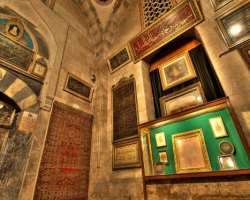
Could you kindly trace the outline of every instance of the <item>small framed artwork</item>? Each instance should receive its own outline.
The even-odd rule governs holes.
[[[220,155],[222,156],[218,156],[218,161],[220,168],[220,170],[236,170],[238,169],[235,159],[233,155],[228,156]]]
[[[132,61],[131,56],[129,51],[129,48],[127,46],[121,49],[113,55],[108,58],[107,60],[110,72],[112,73],[116,71],[122,67]]]
[[[219,117],[210,118],[209,121],[211,127],[215,138],[219,138],[228,136],[228,134],[225,128],[223,120],[221,116],[217,116]]]
[[[212,171],[209,158],[203,134],[201,129],[196,129],[198,130],[195,130],[183,133],[176,134],[172,136],[173,149],[174,153],[175,165],[177,175],[178,174],[186,173],[205,172]]]
[[[159,155],[159,159],[160,163],[164,163],[167,164],[168,162],[168,156],[166,151],[162,151],[164,152],[159,152],[158,155]]]
[[[24,27],[22,23],[19,19],[12,19],[6,24],[5,29],[5,34],[10,38],[14,40],[19,40],[23,37],[24,33]]]
[[[43,64],[38,62],[37,61],[33,69],[32,73],[40,78],[44,79],[45,76],[47,71],[47,67]]]
[[[164,63],[159,67],[160,77],[163,90],[166,90],[173,87],[192,79],[196,77],[197,76],[195,70],[188,52],[184,52],[186,53],[181,54],[165,63]]]
[[[163,147],[167,146],[166,142],[165,133],[164,132],[160,132],[160,133],[155,134],[156,146],[159,147]]]
[[[250,5],[250,0],[244,0],[246,1],[241,1],[241,3],[237,6],[232,9],[228,10],[223,14],[216,19],[217,21],[218,26],[227,45],[230,48],[234,47],[245,42],[250,39],[250,25],[249,27],[250,19],[249,13]]]
[[[234,0],[211,0],[211,3],[215,11],[216,10],[217,10],[223,7],[229,3],[233,1]]]
[[[160,98],[160,101],[162,116],[165,116],[183,111],[203,104],[206,103],[206,99],[202,88],[200,82],[195,84],[174,93]]]
[[[228,141],[223,141],[219,143],[220,154],[221,153],[223,155],[233,155],[235,151],[234,145],[230,142]]]
[[[68,73],[65,85],[64,90],[82,99],[91,102],[93,93],[93,86],[85,81],[84,81],[80,79],[74,75],[70,73]]]

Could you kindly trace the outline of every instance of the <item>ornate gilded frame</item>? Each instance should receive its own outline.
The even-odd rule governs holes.
[[[227,32],[225,27],[222,21],[223,21],[223,19],[229,16],[234,14],[235,12],[239,11],[244,7],[248,5],[249,7],[250,5],[250,0],[245,0],[247,1],[242,1],[236,6],[227,10],[221,15],[217,18],[216,19],[217,25],[222,36],[228,48],[233,48],[249,40],[250,40],[250,34],[248,34],[244,36],[240,39],[235,42],[231,41],[229,33]]]
[[[112,55],[107,58],[107,61],[110,73],[113,73],[117,71],[123,67],[124,66],[131,62],[132,60],[131,54],[128,46],[126,45],[125,47],[121,48],[113,53]],[[123,63],[117,67],[113,70],[112,71],[112,67],[110,61],[110,60],[122,51],[124,51],[122,50],[126,49],[128,56],[128,60]]]
[[[64,87],[64,91],[66,91],[77,97],[78,97],[89,102],[93,101],[92,100],[94,90],[93,86],[89,83],[79,78],[71,73],[68,72]],[[89,97],[86,97],[72,90],[67,87],[68,83],[70,77],[76,80],[86,86],[90,88],[90,92]]]
[[[197,77],[194,66],[193,65],[192,61],[188,53],[189,52],[185,52],[185,53],[180,54],[177,56],[166,62],[162,63],[160,67],[159,66],[159,70],[162,86],[163,90],[166,90],[173,87],[185,82],[194,78]],[[183,59],[185,60],[185,64],[188,70],[189,74],[190,75],[184,76],[186,77],[181,78],[177,81],[173,81],[175,82],[169,84],[167,83],[166,74],[164,71],[165,69],[166,68],[180,60],[181,60]]]
[[[186,108],[188,109],[183,109],[182,111],[201,105],[207,102],[205,95],[200,82],[199,82],[185,88],[181,90],[166,96],[161,97],[160,99],[160,103],[162,116],[167,116],[168,114],[168,112],[165,105],[166,105],[167,102],[180,97],[186,94],[196,91],[200,94],[202,102],[198,103],[196,103],[198,104],[193,106]]]
[[[228,4],[234,0],[225,0],[222,2],[217,4],[216,1],[218,0],[210,0],[211,3],[213,8],[214,8],[215,12],[216,11],[220,9]]]
[[[137,168],[141,167],[141,154],[139,146],[139,139],[137,138],[132,140],[115,143],[113,145],[113,159],[112,157],[113,163],[112,161],[113,170],[125,169],[130,168]],[[130,159],[129,156],[131,156],[131,152],[129,155],[129,151],[131,151],[134,150],[134,152],[132,152],[132,154],[134,153],[135,158],[130,161],[128,160]],[[120,149],[120,151],[118,154],[118,150]],[[119,158],[117,157],[120,156]],[[127,164],[126,162],[127,160]]]
[[[212,170],[208,154],[204,138],[203,134],[202,129],[196,129],[198,130],[187,131],[189,132],[180,133],[173,135],[172,136],[172,141],[174,154],[175,166],[176,170],[176,174],[187,173],[206,172],[212,171]],[[180,156],[182,156],[183,155],[178,155],[178,147],[177,143],[183,139],[193,138],[191,137],[195,137],[199,142],[201,146],[201,149],[198,150],[202,151],[202,152],[205,165],[202,169],[202,167],[192,168],[182,168],[182,166],[180,166]]]

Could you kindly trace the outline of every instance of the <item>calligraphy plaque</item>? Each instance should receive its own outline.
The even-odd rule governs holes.
[[[127,47],[124,48],[117,52],[107,60],[108,62],[108,64],[110,72],[113,72],[119,69],[131,61],[131,57],[129,51]]]
[[[113,141],[117,141],[126,139],[134,137],[138,137],[137,122],[137,112],[136,95],[135,82],[134,78],[123,78],[116,84],[118,85],[113,86],[113,137]]]
[[[113,147],[113,169],[131,168],[140,167],[141,165],[140,160],[139,143],[137,139],[136,140],[128,142],[122,143],[115,143]]]
[[[133,56],[134,62],[137,62],[145,57],[162,46],[166,44],[180,35],[193,27],[202,21],[203,19],[201,12],[197,4],[196,0],[186,0],[179,4],[170,11],[164,15],[152,25],[139,34],[129,42],[130,48]]]
[[[91,102],[93,93],[93,87],[88,83],[82,80],[70,73],[69,72],[67,78],[66,83],[64,89],[66,91],[78,97],[88,101]]]
[[[0,35],[0,61],[4,63],[6,63],[10,65],[26,71],[27,71],[30,65],[32,64],[33,60],[34,52],[29,49],[16,42],[1,34]]]

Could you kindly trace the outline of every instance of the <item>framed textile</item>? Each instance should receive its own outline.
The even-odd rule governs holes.
[[[132,54],[134,62],[137,62],[163,46],[179,36],[188,30],[192,28],[203,20],[203,17],[200,10],[196,0],[184,0],[160,18],[156,22],[140,33],[128,43]]]
[[[68,73],[64,89],[66,91],[84,100],[86,100],[90,102],[92,101],[93,91],[94,90],[92,85],[88,83],[87,82],[82,80],[74,75],[70,73]]]
[[[141,167],[140,155],[139,144],[139,140],[137,139],[133,139],[135,140],[130,141],[115,143],[113,145],[113,170],[131,168]]]
[[[209,119],[209,122],[211,127],[213,131],[214,136],[215,138],[219,138],[223,137],[228,136],[228,134],[225,128],[222,117],[220,116],[217,117]]]
[[[136,90],[135,79],[132,77],[128,78],[122,78],[117,84],[113,86],[112,90],[113,114],[113,141],[118,141],[125,140],[131,138],[138,137],[138,131],[137,124],[138,120],[137,113],[137,105]]]
[[[234,156],[230,155],[232,156],[218,156],[218,160],[220,168],[220,170],[236,170],[238,169]]]
[[[131,61],[131,56],[128,48],[127,46],[123,48],[122,49],[115,53],[113,54],[115,55],[110,56],[107,60],[109,68],[109,69],[111,73],[116,71],[120,69],[122,67],[127,64]]]
[[[203,133],[201,129],[197,129],[199,130],[195,130],[183,133],[176,134],[172,136],[172,141],[173,145],[174,155],[176,171],[177,174],[183,173],[202,172],[207,172],[212,170],[211,167],[205,142],[204,139]]]
[[[5,103],[1,101],[0,102],[0,127],[9,128],[11,127],[14,121],[15,117],[16,110],[9,105],[8,105]]]
[[[166,142],[165,133],[163,132],[159,132],[161,133],[157,133],[155,136],[156,144],[157,147],[164,147],[168,144]]]
[[[53,199],[88,199],[88,187],[89,179],[90,161],[92,130],[92,124],[93,116],[65,105],[55,101],[53,105],[48,131],[42,157],[35,190],[34,199],[44,200]]]
[[[162,116],[166,116],[172,114],[184,111],[186,110],[206,103],[206,99],[202,88],[200,83],[196,83],[188,87],[169,95],[160,98],[160,100]]]
[[[229,3],[233,1],[234,0],[210,0],[212,5],[215,10],[217,10],[223,7]]]
[[[196,77],[197,76],[194,67],[187,51],[183,54],[179,55],[172,59],[162,64],[159,68],[159,69],[161,80],[163,90],[165,90],[173,87],[192,79]]]
[[[250,0],[245,0],[247,1],[242,1],[239,5],[229,10],[219,17],[217,19],[217,23],[224,39],[228,47],[231,48],[245,42],[250,39],[250,25],[249,27],[250,21],[250,14],[249,16],[250,8]]]

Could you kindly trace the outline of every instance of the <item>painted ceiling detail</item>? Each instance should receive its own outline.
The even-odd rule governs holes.
[[[114,1],[108,5],[103,6],[99,5],[93,0],[71,0],[79,6],[83,14],[88,22],[88,29],[89,35],[92,39],[91,38],[92,44],[95,50],[95,54],[97,58],[103,56],[108,50],[111,46],[113,42],[116,31],[120,23],[126,16],[126,10],[135,3],[136,0],[118,0]],[[107,9],[105,12],[101,9]]]

